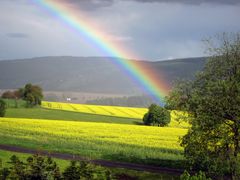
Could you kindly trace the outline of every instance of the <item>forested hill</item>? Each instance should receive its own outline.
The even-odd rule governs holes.
[[[11,89],[21,87],[25,84],[30,82],[42,86],[44,90],[53,91],[73,91],[99,93],[122,94],[133,95],[142,93],[136,84],[126,74],[123,69],[113,63],[113,58],[101,57],[74,57],[67,56],[63,57],[44,57],[29,59],[0,61],[0,89]],[[195,73],[203,68],[207,58],[187,58],[185,59],[180,59],[164,61],[150,62],[145,61],[137,62],[142,64],[151,71],[153,69],[157,70],[157,75],[170,84],[175,80],[179,78],[189,79],[193,78]]]

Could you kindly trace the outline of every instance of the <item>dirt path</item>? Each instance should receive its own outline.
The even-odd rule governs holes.
[[[95,164],[107,167],[118,168],[124,168],[134,170],[151,172],[158,173],[163,173],[177,175],[181,175],[183,172],[183,170],[177,169],[168,168],[152,166],[147,165],[135,164],[131,163],[119,162],[104,160],[90,160],[90,162]],[[0,150],[4,150],[14,152],[32,154],[37,154],[49,156],[55,158],[66,160],[83,160],[87,161],[87,159],[83,157],[77,155],[58,153],[50,152],[43,150],[36,150],[25,148],[15,146],[7,145],[0,145]]]

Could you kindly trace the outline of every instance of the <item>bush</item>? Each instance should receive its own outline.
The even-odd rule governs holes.
[[[211,180],[211,178],[207,178],[204,172],[200,171],[201,172],[194,174],[196,175],[191,176],[187,171],[183,171],[185,172],[180,176],[180,180]]]
[[[155,104],[153,104],[149,107],[149,111],[144,115],[143,120],[144,124],[147,125],[154,125],[161,126],[161,127],[165,126],[170,123],[170,115],[169,111],[162,107]]]
[[[30,84],[26,84],[24,88],[20,89],[21,94],[22,92],[23,100],[26,100],[27,104],[28,107],[32,107],[37,105],[41,105],[41,102],[43,97],[42,88],[39,86]]]
[[[70,166],[67,167],[63,173],[63,179],[68,180],[88,179],[90,179],[95,180],[93,179],[100,180],[106,180],[111,179],[111,175],[109,171],[104,168],[100,166],[96,166],[92,164],[81,161],[80,162],[72,161],[70,165]]]
[[[82,179],[101,180],[108,180],[112,179],[110,171],[106,170],[105,168],[81,161],[82,162],[78,162],[72,161],[70,165],[65,169],[62,174],[60,170],[56,162],[55,162],[49,157],[43,157],[38,155],[34,155],[27,158],[26,162],[21,161],[17,156],[13,155],[10,159],[9,166],[8,168],[4,168],[0,166],[0,179],[2,180],[9,179],[13,179],[40,180],[54,179],[55,180],[78,180]]]
[[[2,95],[1,97],[5,99],[14,99],[15,97],[13,92],[11,91],[5,91]]]
[[[5,116],[6,108],[6,103],[2,100],[0,98],[0,117],[4,117]]]

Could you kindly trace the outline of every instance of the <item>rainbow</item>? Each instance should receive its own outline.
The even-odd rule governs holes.
[[[33,0],[37,5],[45,9],[52,14],[57,17],[69,27],[75,31],[87,42],[108,56],[117,57],[112,61],[125,72],[131,77],[133,81],[137,82],[145,92],[161,105],[165,104],[164,103],[164,97],[169,93],[169,88],[167,84],[163,79],[156,76],[156,72],[145,67],[144,67],[143,63],[139,63],[138,61],[131,61],[126,58],[133,57],[133,54],[129,52],[125,49],[117,44],[110,41],[106,38],[105,31],[93,24],[91,20],[86,18],[83,12],[78,11],[74,8],[64,3],[64,1],[50,0]],[[138,57],[134,59],[139,59]]]

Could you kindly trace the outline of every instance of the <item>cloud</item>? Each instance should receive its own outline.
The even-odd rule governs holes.
[[[61,1],[63,3],[75,6],[76,5],[80,7],[81,9],[90,10],[94,10],[98,8],[106,7],[110,6],[114,4],[114,0],[51,0],[53,1],[57,1],[57,2]]]
[[[12,38],[29,38],[29,35],[24,33],[7,33],[6,36]]]
[[[197,5],[206,3],[207,4],[232,4],[230,5],[240,4],[240,1],[238,0],[180,0],[182,1],[176,0],[127,0],[129,1],[133,1],[145,3],[150,3],[154,2],[159,3],[173,3],[186,4],[190,4]]]
[[[94,9],[103,7],[107,7],[112,5],[117,2],[122,1],[133,1],[141,3],[169,3],[188,4],[192,5],[209,4],[216,4],[235,5],[240,4],[240,1],[238,0],[180,0],[182,1],[178,0],[79,0],[59,0],[61,1],[68,4],[72,4],[79,5],[84,8],[90,9]],[[58,0],[52,0],[55,1],[60,1]]]
[[[129,36],[121,36],[113,35],[107,34],[109,35],[105,36],[106,40],[114,42],[125,42],[132,41],[133,38]]]
[[[222,1],[213,1],[216,5],[209,4],[197,5],[188,4],[191,1],[182,0],[181,4],[175,0],[163,1],[165,0],[150,0],[146,1],[140,0],[51,0],[75,7],[78,9],[90,12],[83,12],[86,22],[90,22],[100,28],[94,30],[101,32],[105,41],[110,43],[129,52],[129,58],[136,55],[140,59],[155,60],[171,58],[177,58],[203,56],[203,51],[201,39],[206,37],[210,37],[217,33],[226,32],[234,32],[240,30],[240,24],[236,23],[240,13],[240,5],[224,5]],[[0,59],[14,59],[27,57],[64,55],[81,56],[110,56],[108,54],[78,31],[74,31],[56,18],[52,14],[46,13],[42,7],[35,4],[28,0],[0,0],[0,21],[1,25],[0,32]],[[198,0],[203,4],[204,0]],[[229,0],[228,2],[234,3]]]

